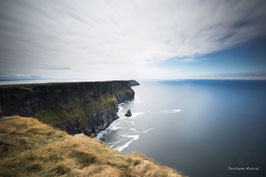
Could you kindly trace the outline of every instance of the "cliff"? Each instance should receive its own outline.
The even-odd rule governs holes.
[[[131,81],[117,81],[95,82],[63,83],[30,84],[14,85],[8,85],[0,86],[0,114],[7,116],[17,115],[29,117],[33,116],[45,123],[53,125],[55,127],[65,130],[70,134],[74,134],[83,133],[87,135],[93,135],[106,128],[113,120],[117,119],[118,104],[122,102],[132,100],[134,97],[134,92],[130,87],[139,84],[135,81],[129,80]]]
[[[162,166],[146,157],[140,154],[126,155],[119,154],[105,144],[87,136],[83,136],[77,137],[69,135],[63,131],[57,130],[50,126],[39,122],[38,120],[31,118],[26,118],[15,116],[13,116],[8,118],[0,119],[0,176],[7,177],[23,177],[38,176],[43,177],[54,176],[83,177],[87,176],[94,177],[157,177],[182,177],[179,173],[167,167]]]

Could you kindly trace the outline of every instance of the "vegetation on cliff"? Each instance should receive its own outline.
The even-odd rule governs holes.
[[[82,105],[78,104],[73,101],[73,102],[67,105],[62,105],[58,108],[50,109],[46,110],[42,110],[35,114],[35,117],[40,120],[40,121],[51,125],[55,127],[59,127],[65,122],[70,121],[76,118],[81,117],[81,118],[86,117],[90,117],[90,115],[97,112],[97,111],[101,111],[105,109],[111,104],[118,104],[116,97],[113,95],[107,94],[102,96],[97,100],[93,101],[89,103],[86,103]],[[82,121],[84,120],[80,119],[78,120]],[[86,124],[86,122],[83,123]]]
[[[116,152],[103,143],[97,141],[93,138],[82,136],[77,137],[69,135],[63,131],[57,130],[48,125],[44,124],[33,118],[25,118],[17,116],[13,116],[8,118],[0,119],[0,176],[9,177],[25,177],[38,176],[42,177],[65,176],[81,176],[100,177],[104,176],[121,177],[143,177],[147,176],[162,177],[181,177],[182,175],[170,168],[162,166],[140,154],[129,155],[123,155]]]

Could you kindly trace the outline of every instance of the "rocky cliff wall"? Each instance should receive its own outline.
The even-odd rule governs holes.
[[[109,81],[107,82],[91,82],[69,83],[30,84],[20,85],[16,85],[0,86],[0,114],[7,116],[16,115],[27,116],[31,116],[35,117],[41,121],[52,125],[55,127],[65,130],[71,134],[83,133],[87,135],[93,135],[106,128],[113,120],[117,119],[118,104],[122,102],[132,100],[134,97],[134,92],[131,88],[131,86],[139,84],[134,81]]]

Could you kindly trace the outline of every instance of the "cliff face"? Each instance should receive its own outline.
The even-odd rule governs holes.
[[[7,116],[15,115],[28,116],[33,116],[45,123],[47,123],[64,130],[71,134],[83,133],[87,135],[92,135],[106,128],[113,120],[117,119],[118,104],[122,102],[132,100],[134,97],[134,92],[131,88],[131,86],[136,85],[135,81],[110,81],[106,82],[91,82],[69,83],[30,84],[2,86],[0,88],[0,114]]]

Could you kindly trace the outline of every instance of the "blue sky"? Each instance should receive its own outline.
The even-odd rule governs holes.
[[[243,1],[235,0],[224,1],[216,0],[137,0],[133,1],[127,0],[60,0],[56,1],[50,0],[45,1],[37,0],[1,0],[0,7],[0,80],[15,79],[26,79],[72,80],[106,80],[129,79],[193,79],[197,78],[202,79],[265,79],[266,65],[265,53],[266,43],[266,1],[262,0]]]
[[[266,73],[266,37],[262,37],[238,45],[231,48],[193,58],[192,61],[183,62],[179,57],[175,57],[171,59],[167,60],[157,66],[164,68],[178,68],[189,78],[237,78],[248,79],[251,77],[246,77],[250,74],[256,74],[256,79],[265,79]]]

